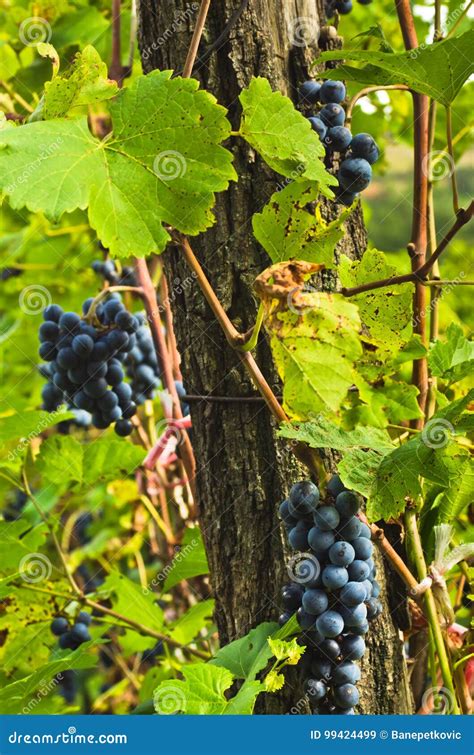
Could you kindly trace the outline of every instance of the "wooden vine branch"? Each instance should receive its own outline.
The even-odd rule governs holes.
[[[374,92],[392,90],[411,91],[409,86],[402,84],[380,86],[378,85],[368,86],[362,89],[352,97],[348,104],[346,112],[346,123],[350,124],[354,107],[358,100]]]
[[[350,288],[342,288],[341,293],[347,297],[353,296],[368,291],[409,282],[420,284],[421,286],[432,285],[426,279],[429,272],[451,241],[461,228],[471,220],[474,214],[474,200],[467,208],[459,210],[453,225],[439,244],[431,256],[419,267],[413,271],[413,272],[363,284],[359,286]]]
[[[135,268],[137,279],[141,289],[148,321],[161,368],[163,372],[164,383],[172,399],[173,411],[173,417],[179,420],[183,419],[180,401],[176,389],[172,367],[172,363],[165,339],[159,308],[156,298],[156,292],[150,276],[146,260],[138,258],[135,262]],[[192,447],[187,431],[182,432],[182,443],[180,447],[181,455],[193,496],[196,501],[195,488],[195,478],[196,466]]]
[[[192,74],[193,69],[199,46],[203,32],[211,0],[201,0],[195,27],[188,51],[182,75],[185,78],[189,78]]]

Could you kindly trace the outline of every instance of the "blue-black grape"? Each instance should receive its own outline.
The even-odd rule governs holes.
[[[338,180],[345,191],[358,192],[364,190],[369,185],[372,175],[372,170],[368,161],[362,158],[351,157],[344,160],[341,164],[338,174]]]
[[[331,546],[328,553],[331,563],[337,566],[347,567],[355,559],[355,551],[352,545],[345,541],[338,541]]]
[[[342,632],[344,628],[344,621],[340,613],[333,610],[328,610],[316,618],[316,628],[325,638],[334,638],[339,636]]]
[[[307,646],[304,666],[311,678],[306,683],[308,696],[313,712],[352,715],[359,699],[355,684],[360,680],[360,668],[354,661],[360,660],[365,652],[364,636],[369,629],[369,621],[375,620],[383,609],[377,597],[381,589],[375,579],[376,568],[372,557],[373,551],[370,528],[359,520],[360,496],[345,489],[339,477],[335,475],[327,482],[327,500],[320,501],[319,492],[308,500],[305,494],[310,490],[313,495],[312,483],[294,485],[289,498],[280,505],[280,515],[289,534],[290,545],[303,553],[292,565],[293,578],[297,581],[285,586],[282,593],[284,610],[279,619],[280,624],[285,623],[295,611],[297,619],[304,634],[300,641]],[[324,685],[318,687],[320,694],[311,695],[309,691],[311,680]],[[311,528],[311,520],[316,523]]]
[[[341,81],[328,79],[323,82],[320,89],[320,94],[319,98],[320,102],[327,104],[328,103],[335,103],[340,104],[345,99],[346,93],[346,89],[344,83]]]
[[[323,584],[330,592],[341,589],[348,582],[349,578],[348,570],[344,567],[332,564],[328,564],[322,571],[322,580]]]
[[[314,521],[317,527],[323,531],[327,530],[330,531],[334,530],[338,527],[340,519],[338,512],[333,506],[321,506],[316,511],[314,515]]]
[[[308,589],[304,591],[302,598],[302,605],[307,614],[318,615],[324,612],[328,606],[328,598],[325,592],[320,589]]]

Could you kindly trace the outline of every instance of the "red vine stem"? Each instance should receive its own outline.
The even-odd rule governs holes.
[[[145,259],[136,259],[135,264],[137,279],[142,290],[142,296],[156,351],[163,371],[164,383],[172,399],[173,407],[173,417],[179,420],[183,419],[180,402],[176,389],[170,358],[167,347],[156,297],[156,293],[148,269]],[[181,455],[193,496],[195,500],[195,486],[194,482],[196,466],[192,447],[187,432],[183,431],[181,450]]]
[[[413,273],[423,266],[426,260],[428,211],[429,131],[429,98],[425,95],[412,91],[414,118],[414,172],[412,228],[409,248]],[[394,0],[406,50],[418,48],[418,40],[410,0]],[[415,280],[415,288],[413,304],[413,329],[420,337],[423,344],[427,346],[426,319],[426,288]],[[428,371],[426,358],[414,360],[412,381],[419,390],[418,403],[424,415],[428,391]],[[419,430],[424,426],[424,416],[414,422]]]
[[[211,0],[201,0],[201,2],[195,27],[188,51],[182,75],[185,78],[189,78],[192,73],[196,57],[209,9]]]
[[[413,282],[423,286],[432,284],[424,279],[444,251],[450,242],[463,226],[469,222],[474,214],[474,201],[465,209],[459,210],[454,223],[428,260],[413,272],[376,281],[369,282],[356,287],[348,288],[342,288],[341,293],[347,297],[353,296],[364,292],[409,282]]]

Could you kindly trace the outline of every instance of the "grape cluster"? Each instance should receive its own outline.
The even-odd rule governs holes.
[[[324,11],[327,19],[333,18],[337,12],[341,15],[346,15],[350,13],[353,9],[353,4],[352,0],[325,0]],[[357,0],[358,3],[362,5],[368,5],[372,3],[372,0]]]
[[[344,125],[346,116],[342,103],[346,95],[346,89],[341,81],[327,80],[320,84],[312,79],[303,83],[299,89],[299,96],[303,107],[322,105],[317,113],[309,116],[310,123],[324,145],[328,154],[335,152],[344,154],[337,176],[339,184],[335,192],[336,201],[346,206],[350,206],[361,191],[367,188],[372,176],[372,166],[379,158],[379,150],[375,141],[370,134],[360,133],[353,136],[350,130]]]
[[[376,570],[372,557],[373,550],[370,528],[357,517],[360,501],[356,494],[344,488],[338,476],[333,476],[327,485],[327,500],[321,502],[318,488],[310,481],[300,482],[293,486],[288,499],[280,505],[280,514],[285,526],[291,548],[303,552],[292,582],[283,587],[282,596],[284,611],[278,620],[282,626],[294,613],[304,634],[302,641],[308,648],[305,655],[309,676],[306,681],[306,691],[314,713],[353,714],[359,699],[356,683],[360,678],[360,667],[354,662],[361,659],[365,651],[364,635],[368,631],[369,623],[381,613],[382,607],[378,597],[381,589],[375,578]]]
[[[88,627],[90,626],[92,619],[91,615],[85,611],[81,611],[78,615],[76,621],[71,625],[68,619],[62,616],[58,616],[54,618],[51,624],[51,631],[55,636],[59,638],[59,647],[62,649],[68,649],[75,650],[83,643],[91,640]]]
[[[136,334],[136,342],[127,354],[124,360],[127,375],[130,379],[134,402],[139,405],[143,404],[147,399],[152,399],[157,388],[161,386],[161,372],[150,331],[146,324],[146,318],[141,312],[134,315],[139,325]]]
[[[133,428],[130,418],[136,413],[136,404],[132,399],[132,387],[123,380],[125,376],[122,363],[137,343],[137,332],[141,326],[138,319],[127,311],[119,297],[112,293],[105,303],[100,303],[95,312],[97,325],[91,324],[74,312],[65,312],[56,304],[49,305],[43,312],[44,321],[39,328],[40,349],[38,355],[49,363],[42,371],[49,379],[42,391],[43,409],[53,411],[62,404],[90,413],[92,424],[99,429],[104,429],[115,422],[115,432],[121,436],[129,436]],[[88,298],[83,305],[84,317],[88,312],[93,300]]]
[[[112,260],[94,260],[91,266],[94,272],[100,275],[111,285],[121,285],[136,286],[137,284],[134,272],[133,267],[129,266],[124,266],[120,272],[117,268],[116,263]]]

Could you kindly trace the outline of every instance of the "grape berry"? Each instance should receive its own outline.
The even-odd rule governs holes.
[[[353,136],[348,128],[344,126],[345,112],[342,106],[346,93],[344,83],[336,80],[327,80],[320,84],[311,80],[303,83],[299,88],[300,102],[305,109],[320,103],[322,106],[318,112],[309,116],[309,122],[325,147],[327,154],[338,152],[344,155],[337,176],[339,185],[335,191],[337,202],[347,206],[351,205],[359,193],[368,187],[372,176],[372,164],[376,162],[379,156],[379,150],[375,141],[370,134],[360,133]]]
[[[283,611],[279,618],[280,625],[284,624],[294,613],[303,632],[301,642],[307,646],[305,658],[309,676],[306,681],[306,692],[314,713],[328,714],[353,714],[360,697],[356,685],[360,678],[360,668],[356,662],[364,656],[365,646],[363,636],[368,630],[369,622],[377,618],[383,609],[379,600],[380,588],[375,578],[376,570],[372,557],[373,551],[370,528],[358,518],[360,499],[354,492],[345,489],[338,476],[334,474],[327,486],[327,500],[321,502],[318,488],[310,481],[300,482],[293,486],[288,499],[281,504],[279,511],[288,535],[290,545],[299,550],[309,552],[318,560],[321,570],[319,576],[308,583],[291,582],[283,587],[282,594]]]
[[[58,616],[53,619],[50,627],[53,634],[58,638],[60,649],[68,649],[75,650],[83,643],[91,640],[88,628],[92,620],[91,615],[85,611],[81,611],[78,615],[76,620],[71,626],[69,620],[62,616]]]

